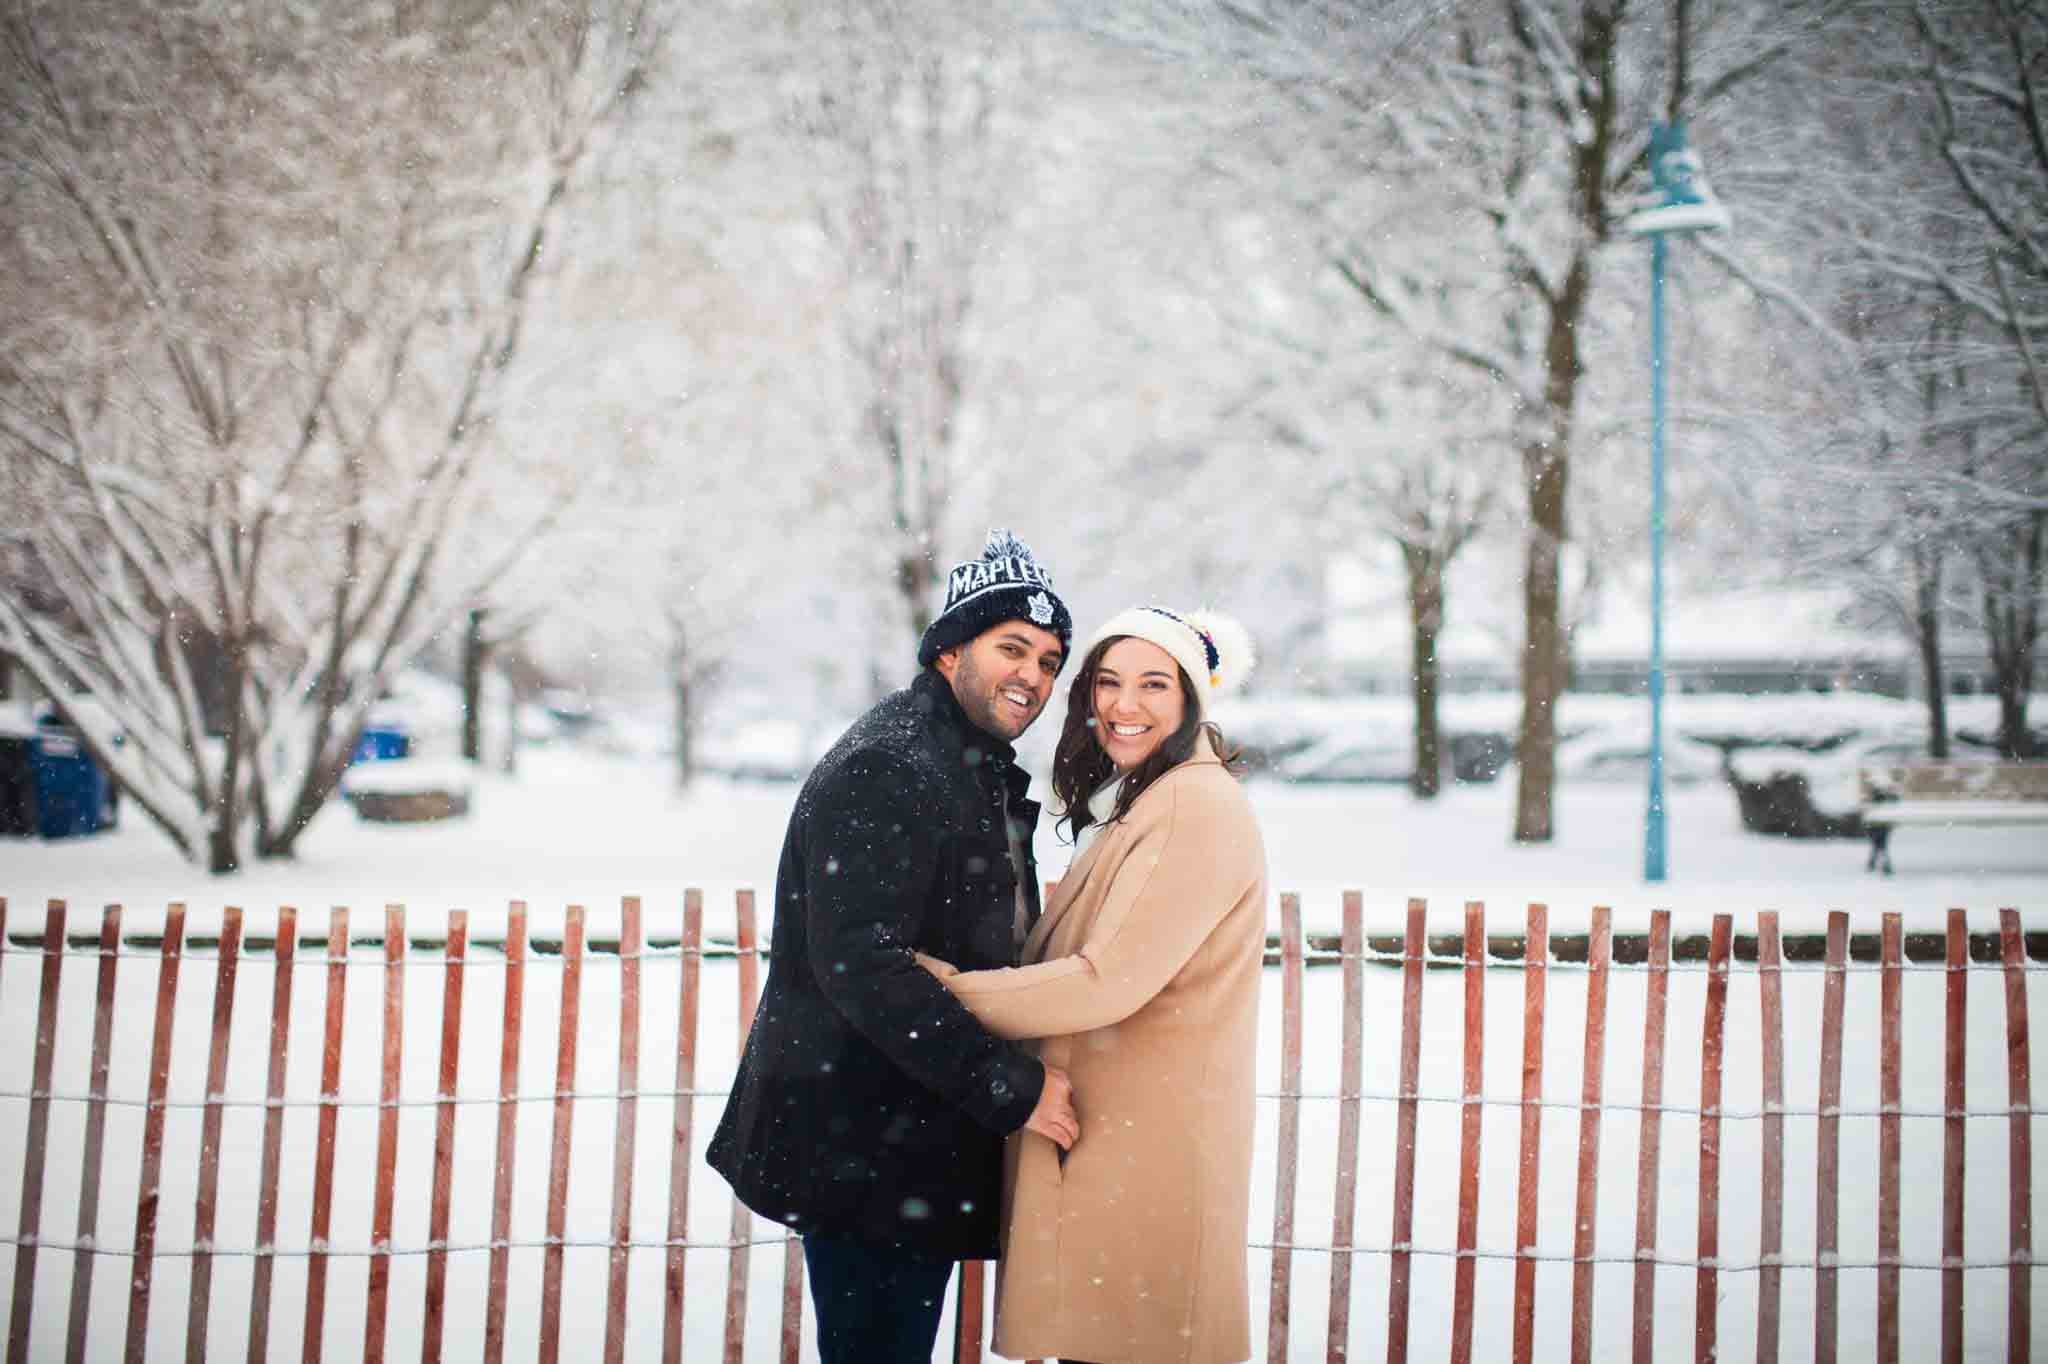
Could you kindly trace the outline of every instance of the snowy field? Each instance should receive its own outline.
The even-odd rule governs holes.
[[[1490,785],[1450,787],[1436,803],[1415,802],[1398,786],[1252,784],[1275,889],[1301,891],[1310,929],[1335,927],[1340,889],[1362,889],[1372,930],[1398,933],[1409,896],[1421,896],[1454,921],[1465,899],[1485,900],[1494,916],[1519,922],[1529,900],[1548,903],[1556,930],[1580,926],[1595,903],[1614,908],[1618,932],[1640,926],[1650,908],[1672,908],[1680,928],[1703,927],[1713,912],[1783,911],[1789,931],[1819,925],[1826,910],[1850,910],[1856,931],[1875,930],[1878,911],[1903,911],[1910,927],[1935,927],[1951,905],[1989,916],[2002,906],[2048,914],[2048,829],[1905,829],[1894,838],[1895,877],[1864,873],[1865,844],[1855,841],[1791,842],[1743,833],[1732,793],[1716,781],[1672,788],[1670,881],[1654,888],[1640,880],[1644,794],[1634,781],[1571,781],[1558,788],[1556,842],[1546,847],[1516,847],[1511,840],[1512,772]],[[794,785],[707,779],[679,797],[659,762],[545,748],[525,754],[518,777],[482,776],[468,819],[414,827],[365,824],[337,804],[303,837],[299,859],[217,880],[185,864],[132,807],[115,833],[70,843],[0,840],[0,887],[16,918],[54,896],[86,909],[119,901],[137,926],[157,920],[167,900],[188,902],[194,930],[215,922],[221,905],[236,903],[262,923],[280,902],[308,911],[343,903],[363,912],[402,902],[419,923],[450,908],[467,908],[481,931],[516,897],[531,903],[538,932],[571,901],[613,918],[621,895],[641,895],[655,926],[673,924],[685,886],[707,890],[707,928],[728,931],[732,888],[753,885],[767,902]],[[1069,859],[1049,820],[1042,821],[1037,845],[1042,872],[1055,877]]]
[[[1311,928],[1335,927],[1340,888],[1363,889],[1372,930],[1397,933],[1408,896],[1430,899],[1432,932],[1456,931],[1464,899],[1485,899],[1494,931],[1519,927],[1526,900],[1550,903],[1554,933],[1580,926],[1596,902],[1614,907],[1617,931],[1639,930],[1649,909],[1669,906],[1683,929],[1730,910],[1742,932],[1761,908],[1782,910],[1787,932],[1819,928],[1827,909],[1848,909],[1859,933],[1892,908],[1923,929],[1961,905],[1981,933],[2010,905],[2037,928],[2048,916],[2048,840],[2026,831],[1908,830],[1895,841],[1898,876],[1866,877],[1860,843],[1792,844],[1741,834],[1731,793],[1713,784],[1682,788],[1673,797],[1673,881],[1654,889],[1639,881],[1641,794],[1634,784],[1573,783],[1559,791],[1559,841],[1547,849],[1515,849],[1507,837],[1512,786],[1505,781],[1418,806],[1397,788],[1253,784],[1277,888],[1302,891]],[[707,889],[707,928],[723,933],[734,886],[768,888],[793,786],[710,783],[677,798],[653,763],[537,750],[515,780],[485,778],[471,818],[435,828],[372,827],[335,808],[312,829],[298,862],[218,882],[186,869],[139,819],[112,836],[71,845],[0,843],[0,882],[13,934],[38,932],[46,896],[70,900],[76,935],[111,901],[145,931],[174,897],[191,903],[190,932],[206,932],[226,902],[246,906],[255,932],[280,902],[301,907],[303,931],[323,932],[328,905],[350,904],[356,935],[381,932],[383,905],[403,901],[413,935],[435,936],[444,909],[470,909],[473,938],[494,938],[507,899],[528,899],[540,934],[570,901],[590,905],[592,937],[611,937],[620,895],[642,895],[652,936],[674,936],[683,887]],[[1939,1260],[1941,1122],[1941,976],[1914,969],[1905,976],[1904,1250],[1909,1263]],[[2008,1198],[2003,992],[1994,973],[1971,973],[1967,1108],[1996,1113],[1968,1121],[1968,1261],[2003,1259]],[[237,981],[217,1246],[253,1245],[258,1145],[272,962],[252,954]],[[1730,988],[1721,1256],[1732,1267],[1756,1260],[1759,1121],[1757,975],[1738,965]],[[1513,1242],[1523,975],[1503,968],[1488,973],[1481,1249],[1507,1252]],[[1877,976],[1860,967],[1848,980],[1841,1256],[1851,1266],[1875,1256]],[[198,948],[183,972],[171,1083],[167,1128],[160,1247],[189,1248],[214,964]],[[1392,1104],[1398,1058],[1399,974],[1368,968],[1358,1245],[1384,1250],[1391,1224]],[[1786,1259],[1811,1262],[1820,977],[1797,967],[1786,974]],[[296,977],[279,1250],[305,1249],[309,1218],[323,972],[308,961]],[[1454,1245],[1458,1104],[1422,1104],[1415,1237],[1419,1249]],[[615,1105],[595,1098],[576,1102],[569,1240],[607,1235]],[[480,1102],[458,1109],[452,1244],[487,1242],[495,1111]],[[478,947],[466,983],[460,1096],[495,1096],[503,959]],[[1603,1120],[1598,1252],[1626,1258],[1633,1246],[1638,1114],[1622,1109]],[[348,992],[342,1099],[375,1105],[382,980],[374,948],[358,946]],[[1664,1119],[1659,1248],[1685,1259],[1695,1243],[1698,1119],[1674,1112]],[[616,1085],[619,962],[599,954],[585,967],[578,1088],[609,1094]],[[424,953],[406,971],[403,1096],[433,1095],[443,989],[439,958]],[[122,961],[110,1094],[132,1100],[144,1094],[155,971],[149,960]],[[338,1251],[368,1246],[375,1107],[344,1108],[339,1139],[345,1171],[330,1241]],[[1556,1107],[1543,1120],[1540,1253],[1569,1255],[1578,1116]],[[1297,1239],[1330,1240],[1337,1104],[1305,1099]],[[132,1239],[142,1110],[110,1109],[98,1239],[116,1247]],[[1586,977],[1562,965],[1551,972],[1544,1083],[1552,1098],[1578,1094]],[[1455,1098],[1461,1042],[1459,973],[1435,970],[1425,981],[1423,1094]],[[0,1028],[17,1043],[0,1060],[0,1095],[29,1089],[38,961],[11,951],[0,965]],[[521,1091],[545,1096],[553,1085],[561,965],[543,955],[528,969]],[[424,1247],[434,1108],[401,1108],[396,1247]],[[76,1222],[82,1104],[52,1104],[42,1230],[67,1245]],[[1672,979],[1666,1103],[1697,1105],[1704,975],[1688,964]],[[643,1099],[637,1125],[635,1240],[664,1235],[670,1099]],[[1639,1095],[1643,973],[1618,969],[1610,1000],[1606,1096],[1623,1105]],[[705,964],[699,1088],[724,1089],[735,1053],[735,968],[716,959]],[[593,1358],[602,1346],[603,1250],[568,1249],[564,1358]],[[551,1105],[521,1105],[514,1241],[543,1235]],[[67,961],[60,996],[56,1092],[83,1090],[91,1029],[91,961]],[[657,963],[643,977],[642,1089],[671,1087],[678,974]],[[1315,968],[1307,980],[1307,1092],[1337,1090],[1340,972]],[[726,1252],[689,1253],[686,1358],[718,1357]],[[450,1256],[448,1358],[472,1358],[480,1335],[488,1255],[471,1249]],[[1447,1355],[1453,1258],[1416,1258],[1413,1358]],[[240,1358],[252,1261],[224,1254],[215,1264],[210,1358]],[[1295,1257],[1292,1359],[1322,1358],[1329,1257]],[[52,1247],[38,1261],[32,1357],[60,1357],[72,1257]],[[367,1270],[346,1257],[330,1267],[327,1357],[359,1354]],[[1476,1358],[1503,1358],[1511,1340],[1512,1262],[1479,1261]],[[1966,1273],[1968,1357],[2004,1357],[2004,1269]],[[730,1197],[700,1161],[719,1100],[696,1102],[690,1237],[723,1240]],[[632,1254],[629,1358],[659,1352],[662,1255],[652,1248]],[[183,1348],[189,1261],[168,1256],[157,1265],[150,1356],[169,1359]],[[1384,1349],[1387,1256],[1358,1258],[1351,1309],[1357,1358]],[[1756,1274],[1732,1268],[1720,1277],[1720,1359],[1753,1358]],[[1693,1270],[1658,1271],[1658,1357],[1691,1358]],[[388,1348],[399,1358],[418,1354],[425,1258],[394,1259]],[[538,1332],[540,1249],[514,1250],[508,1357],[531,1358]],[[1903,1358],[1938,1354],[1939,1274],[1904,1272]],[[1875,1273],[1841,1271],[1842,1358],[1874,1358]],[[753,1252],[749,1357],[772,1358],[779,1298],[780,1248]],[[1544,1262],[1538,1269],[1538,1357],[1558,1357],[1567,1342],[1570,1265]],[[271,1357],[299,1355],[306,1262],[286,1253],[277,1271]],[[119,1353],[126,1260],[98,1261],[89,1357]],[[1625,1349],[1633,1266],[1598,1268],[1596,1350]],[[1783,1359],[1812,1358],[1813,1271],[1785,1270]],[[1262,1097],[1251,1240],[1270,1238],[1276,1100]],[[0,1120],[0,1227],[16,1225],[25,1119]],[[1267,977],[1260,1091],[1278,1088],[1278,981]],[[1252,1252],[1256,1350],[1263,1352],[1267,1256]],[[2028,975],[2037,1058],[2048,975]],[[2048,1133],[2036,1125],[2034,1189],[2048,1188]],[[1067,859],[1048,834],[1039,850],[1048,875]]]

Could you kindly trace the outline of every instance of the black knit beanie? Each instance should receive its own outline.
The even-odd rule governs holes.
[[[929,667],[943,651],[967,642],[1008,619],[1025,621],[1057,635],[1064,649],[1071,644],[1072,626],[1070,612],[1054,591],[1050,576],[1035,560],[1030,549],[1007,529],[992,529],[980,557],[956,565],[948,574],[944,607],[923,633],[917,654],[920,665]]]

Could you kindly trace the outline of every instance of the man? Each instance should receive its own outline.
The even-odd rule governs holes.
[[[1010,745],[1042,712],[1071,640],[1071,617],[1027,547],[1006,531],[992,531],[982,555],[949,574],[944,608],[919,641],[920,677],[862,717],[820,761],[798,795],[780,860],[769,972],[742,1061],[707,1157],[749,1208],[802,1234],[825,1364],[929,1362],[953,1261],[997,1256],[1003,1137],[1027,1126],[1068,1148],[1079,1134],[1065,1074],[988,1033],[912,956],[918,950],[968,969],[1011,965],[1040,907],[1031,839],[1039,813]]]

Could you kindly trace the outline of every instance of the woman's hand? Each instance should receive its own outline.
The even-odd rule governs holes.
[[[951,963],[924,953],[914,953],[917,963],[937,978],[943,980],[951,976],[959,974],[959,969]]]

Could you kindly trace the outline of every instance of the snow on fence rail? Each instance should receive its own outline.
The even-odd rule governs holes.
[[[1248,1243],[1268,1256],[1266,1358],[1289,1359],[1293,1318],[1298,1256],[1328,1259],[1324,1357],[1338,1361],[1378,1328],[1353,1321],[1358,1256],[1385,1259],[1385,1357],[1410,1359],[1417,1258],[1451,1259],[1448,1358],[1472,1360],[1480,1262],[1510,1261],[1513,1359],[1563,1353],[1538,1341],[1538,1267],[1569,1264],[1569,1357],[1595,1359],[1595,1270],[1633,1266],[1628,1327],[1635,1360],[1656,1352],[1658,1270],[1692,1270],[1694,1357],[1719,1358],[1722,1276],[1755,1276],[1754,1357],[1777,1360],[1786,1272],[1811,1276],[1814,1359],[1834,1360],[1840,1335],[1839,1276],[1876,1272],[1876,1358],[1900,1359],[1900,1271],[1938,1273],[1940,1357],[1964,1358],[1964,1274],[2004,1270],[2006,1357],[2031,1357],[2032,1171],[2028,983],[2048,945],[2003,909],[1996,934],[1971,935],[1964,910],[1951,910],[1944,934],[1908,939],[1891,913],[1873,943],[1851,943],[1846,914],[1834,913],[1810,954],[1763,912],[1738,951],[1731,914],[1716,915],[1704,943],[1673,945],[1669,913],[1653,913],[1646,936],[1615,936],[1607,909],[1596,909],[1584,939],[1551,941],[1546,907],[1531,905],[1520,933],[1489,937],[1483,905],[1465,906],[1461,934],[1429,936],[1423,902],[1411,900],[1399,942],[1366,939],[1360,893],[1346,892],[1337,940],[1305,940],[1298,895],[1281,895],[1281,929],[1268,954],[1280,981],[1278,1086],[1259,1095],[1273,1109],[1271,1237]],[[419,1357],[440,1360],[448,1330],[450,1257],[487,1252],[480,1357],[507,1357],[512,1251],[541,1252],[535,1357],[552,1363],[563,1353],[565,1251],[604,1251],[603,1358],[628,1354],[633,1251],[660,1252],[661,1352],[667,1364],[684,1357],[689,1250],[727,1259],[722,1317],[687,1336],[694,1357],[745,1358],[753,1248],[780,1245],[779,1358],[800,1358],[806,1321],[799,1242],[733,1204],[724,1236],[690,1237],[695,1100],[725,1093],[697,1088],[703,960],[725,955],[737,971],[737,1042],[757,1006],[761,955],[753,893],[738,892],[733,941],[706,942],[701,893],[689,891],[678,940],[649,942],[638,899],[624,901],[616,943],[588,941],[584,910],[570,907],[558,947],[529,941],[525,905],[512,905],[503,939],[474,956],[465,913],[450,913],[443,940],[410,940],[403,907],[386,909],[381,937],[352,938],[348,910],[331,910],[324,939],[301,935],[295,909],[279,909],[274,938],[244,940],[241,911],[227,909],[217,938],[187,938],[183,905],[171,905],[161,935],[123,937],[121,907],[107,907],[93,936],[70,937],[63,902],[49,904],[40,933],[8,929],[8,903],[0,897],[0,953],[40,967],[30,1087],[0,1090],[0,1103],[25,1109],[13,1265],[7,1360],[29,1360],[37,1307],[65,1293],[65,1358],[89,1358],[96,1260],[127,1262],[124,1358],[145,1359],[158,1266],[187,1265],[186,1359],[221,1354],[225,1328],[211,1323],[216,1259],[248,1260],[246,1360],[269,1357],[276,1265],[303,1262],[299,1356],[317,1362],[329,1340],[329,1267],[363,1268],[361,1358],[385,1358],[395,1263],[425,1261],[416,1320]],[[2004,1257],[1965,1256],[1965,1127],[1971,1120],[2006,1120],[2008,1208]],[[1418,1120],[1424,1105],[1456,1106],[1458,1121],[1454,1246],[1416,1243]],[[1901,1119],[1941,1121],[1939,1256],[1902,1251]],[[1902,1102],[1903,981],[1921,970],[1941,974],[1941,1105]],[[577,1108],[595,1103],[612,1110],[609,1217],[605,1236],[571,1235],[569,1194]],[[121,961],[156,962],[146,1098],[109,1093]],[[237,972],[251,954],[272,957],[264,1095],[228,1094]],[[252,1243],[218,1245],[224,1119],[240,1108],[262,1114]],[[1841,1254],[1841,1124],[1844,1117],[1876,1120],[1875,1257]],[[2006,1106],[1970,1109],[1964,1099],[1971,975],[2002,986]],[[488,1238],[453,1236],[459,1107],[495,1107]],[[1599,1249],[1602,1118],[1633,1114],[1638,1125],[1633,1246]],[[1517,1113],[1513,1247],[1479,1245],[1484,1114],[1500,1107]],[[1758,1125],[1755,1256],[1722,1254],[1722,1137],[1727,1123]],[[1556,1109],[1578,1116],[1570,1251],[1540,1248],[1543,1116]],[[1659,1240],[1664,1124],[1680,1116],[1698,1125],[1696,1229],[1690,1254]],[[1545,1094],[1546,1021],[1552,971],[1583,972],[1583,1054],[1576,1100]],[[169,1096],[185,961],[215,964],[204,1090],[197,1100]],[[465,980],[481,966],[502,971],[495,1094],[461,1093]],[[104,1244],[99,1210],[109,1113],[141,1109],[132,1241]],[[1297,1239],[1304,1102],[1337,1106],[1327,1242]],[[408,966],[442,967],[438,1064],[431,1098],[403,1094]],[[1362,1104],[1392,1107],[1391,1229],[1384,1243],[1357,1239]],[[1311,1091],[1304,1080],[1305,969],[1324,962],[1342,967],[1336,1088]],[[1877,1105],[1843,1105],[1845,999],[1850,975],[1878,975]],[[348,986],[366,972],[382,972],[377,1100],[342,1098]],[[1815,1106],[1787,1106],[1784,981],[1818,974],[1821,989]],[[584,971],[609,959],[618,967],[615,1083],[579,1087]],[[1457,1092],[1423,1085],[1425,976],[1443,967],[1462,976]],[[1520,1096],[1489,1095],[1484,1086],[1486,983],[1521,972]],[[1697,1104],[1665,1102],[1670,983],[1704,974]],[[1606,1098],[1610,981],[1636,973],[1644,987],[1638,1101]],[[1731,962],[1753,962],[1759,1103],[1724,1104]],[[550,1105],[544,1236],[515,1238],[512,1219],[522,1108]],[[433,1131],[424,1243],[395,1240],[402,1116],[431,1108]],[[1363,1083],[1368,966],[1400,972],[1398,1083],[1375,1090]],[[42,1230],[53,1103],[80,1108],[75,1229],[68,1240]],[[56,1077],[61,986],[70,960],[94,962],[91,1054],[82,1090]],[[662,1235],[633,1233],[640,1101],[664,1105],[668,1182]],[[642,974],[646,963],[674,974],[675,1060],[668,1087],[641,1086]],[[528,970],[560,970],[553,1086],[521,1088]],[[1785,1254],[1787,1117],[1814,1120],[1812,1258]],[[324,973],[317,1091],[290,1093],[288,1047],[298,969]],[[955,1361],[982,1359],[988,1300],[983,1265],[968,1265],[953,1309]],[[280,1242],[280,1170],[312,1164],[306,1242]],[[166,1117],[197,1108],[201,1127],[190,1184],[165,1180]],[[338,1191],[368,1189],[368,1244],[331,1242]],[[159,1245],[159,1222],[175,1191],[193,1207],[189,1244]],[[285,1151],[287,1112],[316,1109],[311,1151]],[[375,1143],[342,1143],[339,1124],[350,1113],[375,1114]],[[43,1251],[70,1254],[69,1275],[44,1265]],[[46,1326],[38,1354],[54,1358],[56,1333]]]

